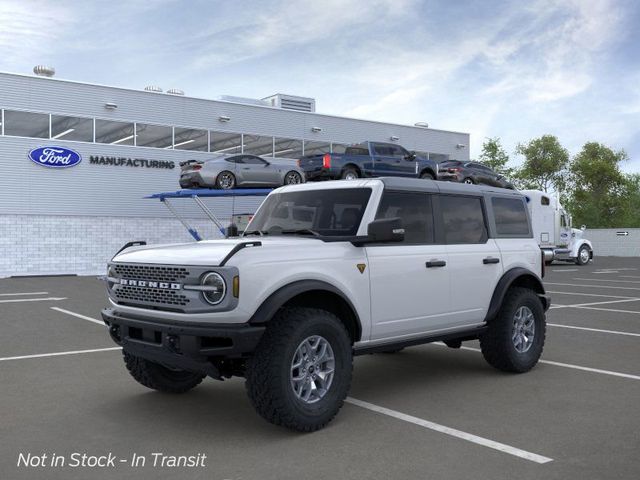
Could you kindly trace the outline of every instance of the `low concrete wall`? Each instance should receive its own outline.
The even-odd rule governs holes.
[[[594,256],[640,257],[640,228],[619,228],[615,229],[587,229],[583,237],[593,242]]]

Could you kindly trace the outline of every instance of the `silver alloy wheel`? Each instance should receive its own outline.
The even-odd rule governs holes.
[[[334,353],[331,346],[327,340],[321,336],[315,335],[303,340],[295,351],[291,364],[290,381],[292,389],[296,397],[305,404],[312,404],[323,398],[330,389],[334,375],[335,363]]]
[[[358,175],[354,172],[350,171],[346,173],[344,179],[347,180],[354,180],[358,179]]]
[[[512,341],[517,352],[524,353],[528,351],[533,344],[535,335],[535,317],[531,309],[526,306],[520,306],[517,310],[513,318]]]
[[[589,250],[586,248],[581,248],[580,252],[579,253],[580,259],[582,263],[587,263],[589,260]]]
[[[473,180],[470,178],[466,178],[463,183],[468,184],[474,184]]]
[[[228,172],[224,172],[220,174],[218,179],[218,183],[221,189],[232,189],[235,183],[235,180],[232,174]]]
[[[295,172],[292,171],[287,174],[285,178],[285,184],[287,185],[296,184],[300,184],[301,182],[301,177],[299,173]]]

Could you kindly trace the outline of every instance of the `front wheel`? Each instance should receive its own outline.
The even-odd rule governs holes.
[[[235,187],[236,183],[235,177],[232,173],[227,171],[224,171],[217,175],[216,184],[217,188],[225,190],[231,189]]]
[[[471,184],[471,185],[475,184],[475,183],[472,178],[468,177],[464,179],[462,183],[467,184]]]
[[[526,288],[512,287],[506,294],[499,312],[496,316],[488,322],[487,330],[480,338],[481,351],[486,361],[497,369],[508,372],[523,373],[534,367],[540,358],[544,346],[546,325],[544,309],[540,300],[534,291]]]
[[[578,253],[576,260],[576,264],[581,266],[585,265],[589,262],[590,258],[590,252],[589,248],[585,245],[582,245],[579,250]]]
[[[285,176],[284,181],[284,185],[287,185],[298,184],[302,183],[302,177],[299,172],[293,171],[289,171]]]
[[[350,386],[352,371],[352,348],[350,338],[343,324],[335,315],[319,308],[282,308],[269,323],[265,333],[247,366],[246,387],[249,398],[257,412],[268,422],[302,432],[315,431],[325,426],[337,413],[342,406]]]
[[[139,383],[148,388],[160,391],[166,393],[184,393],[194,388],[200,384],[205,375],[203,374],[170,368],[123,351],[124,360],[127,368],[132,377]]]

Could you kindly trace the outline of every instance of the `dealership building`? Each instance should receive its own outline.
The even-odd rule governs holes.
[[[295,159],[308,154],[344,151],[345,146],[367,140],[396,143],[437,160],[469,158],[469,134],[432,129],[423,124],[409,126],[354,119],[316,113],[314,99],[280,94],[258,100],[230,97],[213,100],[189,97],[179,90],[163,91],[155,86],[137,90],[83,83],[52,78],[53,70],[36,66],[36,75],[0,74],[0,244],[3,253],[0,257],[0,276],[67,274],[103,274],[105,264],[122,245],[131,240],[143,240],[150,244],[193,241],[186,229],[160,201],[143,198],[151,194],[177,190],[181,162],[189,159],[206,160],[217,154],[244,153]],[[264,197],[237,197],[205,200],[207,206],[222,220],[228,222],[232,213],[253,213]],[[177,210],[206,238],[220,237],[219,230],[189,198],[173,202]],[[34,150],[43,158],[57,151],[74,153],[66,168],[50,168],[32,159]]]

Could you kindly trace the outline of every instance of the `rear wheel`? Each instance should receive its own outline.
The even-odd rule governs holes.
[[[235,176],[231,172],[227,171],[222,171],[224,172],[219,173],[216,179],[216,184],[217,188],[225,190],[231,189],[235,187],[236,181]]]
[[[429,172],[422,172],[420,176],[421,179],[427,179],[434,180],[435,178],[433,174]]]
[[[351,167],[347,167],[342,171],[341,178],[347,180],[355,180],[359,178],[359,176],[358,172],[355,168]]]
[[[496,317],[489,321],[487,330],[480,338],[481,351],[486,361],[494,367],[500,370],[519,373],[526,372],[535,366],[541,356],[544,344],[546,324],[544,310],[540,300],[533,290],[513,286],[506,294],[501,308]]]
[[[472,178],[468,177],[466,179],[465,177],[462,183],[467,184],[475,184],[475,183]]]
[[[284,182],[285,185],[298,184],[302,183],[302,177],[298,172],[294,171],[290,171],[285,175]]]
[[[586,245],[582,245],[579,250],[576,259],[576,264],[581,266],[585,265],[589,262],[590,258],[590,251],[588,247]]]
[[[185,393],[200,384],[205,375],[203,374],[176,369],[172,369],[167,367],[136,356],[123,351],[124,360],[127,368],[132,377],[139,383],[148,388],[167,393]]]
[[[332,420],[342,406],[350,386],[352,370],[352,348],[350,338],[342,322],[335,315],[323,310],[297,307],[281,309],[269,323],[263,338],[248,363],[246,375],[246,389],[251,402],[258,413],[269,422],[299,431],[307,432],[320,429]]]

